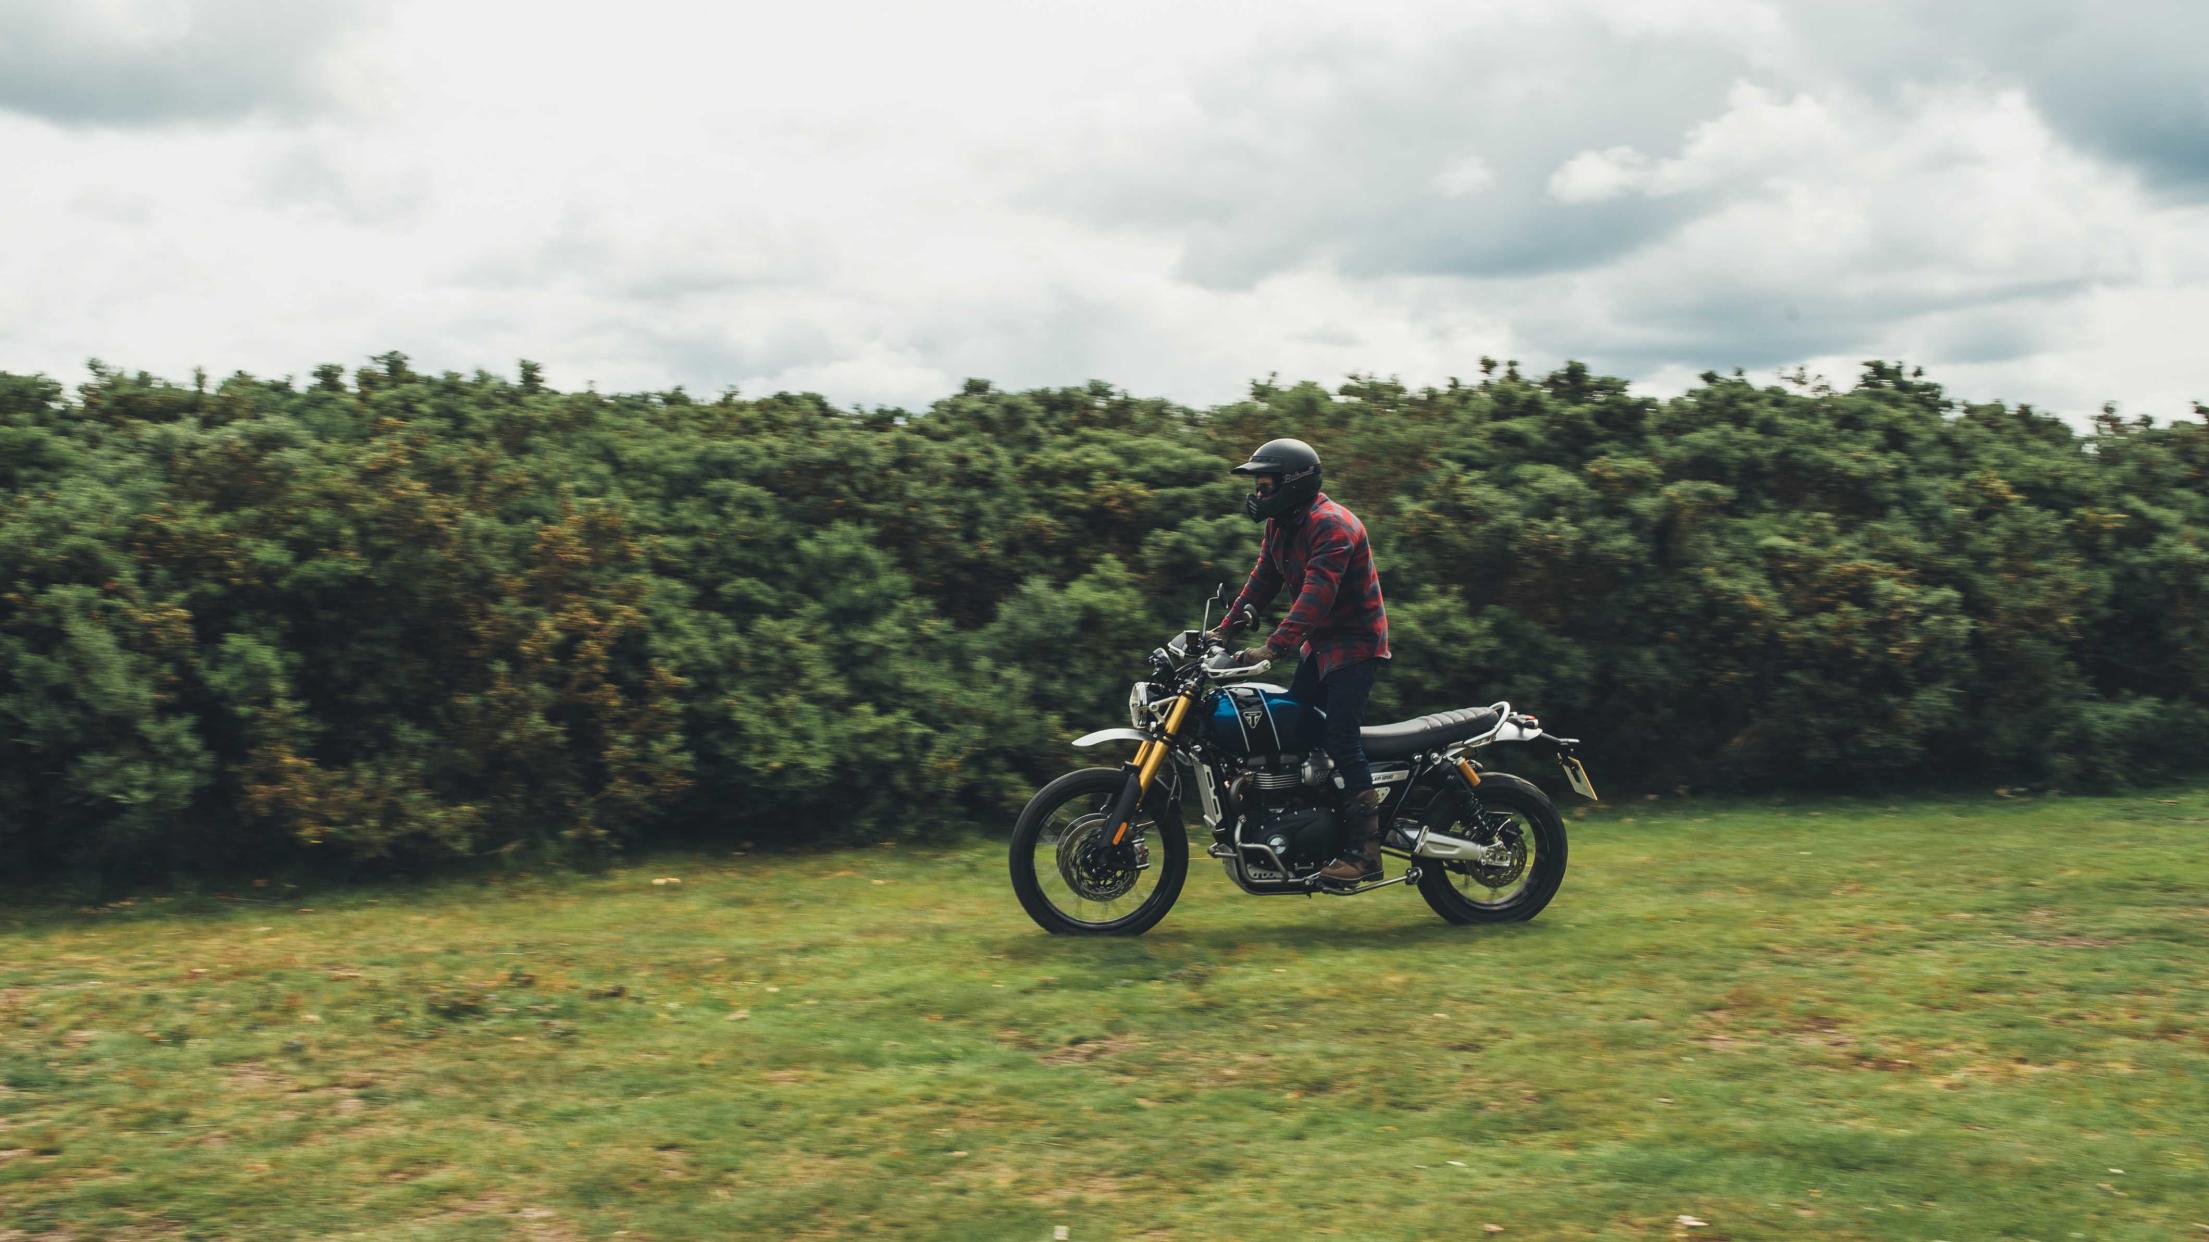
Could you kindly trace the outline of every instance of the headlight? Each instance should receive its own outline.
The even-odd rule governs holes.
[[[1131,727],[1141,729],[1145,726],[1144,713],[1150,696],[1151,688],[1147,682],[1137,682],[1131,688],[1127,702],[1128,711]]]

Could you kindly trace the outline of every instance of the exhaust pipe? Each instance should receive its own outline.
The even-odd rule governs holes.
[[[1399,828],[1390,834],[1400,842],[1399,848],[1416,857],[1484,863],[1501,860],[1493,857],[1501,846],[1485,846],[1469,839],[1442,834],[1420,825],[1416,832],[1407,832]]]

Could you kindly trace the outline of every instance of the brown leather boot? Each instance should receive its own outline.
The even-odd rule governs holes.
[[[1345,810],[1349,829],[1347,846],[1343,854],[1317,873],[1323,886],[1348,888],[1382,879],[1378,808],[1386,793],[1378,789],[1366,789],[1353,796]]]

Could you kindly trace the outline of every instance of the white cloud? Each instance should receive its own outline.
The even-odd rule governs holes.
[[[19,110],[60,124],[86,126],[161,126],[221,122],[258,114],[306,115],[332,106],[346,75],[332,54],[370,18],[357,0],[317,0],[310,4],[275,4],[249,0],[13,0],[0,19],[0,109]]]
[[[1849,138],[1823,104],[1806,94],[1782,102],[1770,91],[1748,83],[1737,83],[1730,94],[1726,113],[1691,128],[1677,157],[1656,161],[1630,146],[1580,152],[1560,166],[1547,182],[1550,195],[1563,203],[1602,202],[1629,194],[1660,196],[1719,187],[1752,179],[1785,180],[1842,155]]]
[[[1780,179],[1800,175],[1842,155],[1849,145],[1849,136],[1823,103],[1805,93],[1783,100],[1773,92],[1749,83],[1736,83],[1729,95],[1727,112],[1690,130],[1679,156],[1655,167],[1650,192],[1677,193],[1751,179]]]
[[[1495,180],[1494,169],[1477,154],[1464,154],[1451,159],[1435,175],[1432,184],[1435,191],[1446,197],[1466,197],[1477,193],[1493,184]]]
[[[1964,89],[1918,93],[1894,108],[1855,99],[1831,105],[1804,97],[1778,106],[1769,97],[1739,92],[1726,117],[1690,128],[1676,157],[1609,162],[1633,174],[1616,193],[1672,194],[1695,190],[1711,196],[1706,211],[1671,235],[1577,280],[1568,299],[1549,289],[1522,286],[1523,319],[1542,342],[1576,340],[1578,348],[1632,370],[1650,365],[1761,366],[1844,353],[1974,365],[2026,357],[2054,348],[2081,325],[2081,300],[2111,290],[2140,288],[2151,276],[2147,250],[2163,230],[2182,232],[2181,222],[2056,138],[2019,92]],[[1578,188],[1604,184],[1583,172]]]
[[[0,160],[38,174],[0,181],[0,207],[20,244],[0,251],[0,367],[71,374],[90,354],[179,376],[195,365],[281,374],[399,347],[433,370],[544,360],[555,383],[620,388],[815,387],[842,402],[925,404],[975,374],[1012,386],[1104,380],[1197,403],[1233,399],[1254,375],[1335,378],[1354,370],[1437,383],[1489,352],[1547,368],[1575,355],[1661,388],[1705,369],[1812,361],[1850,377],[1857,357],[1907,355],[1962,390],[2089,411],[2106,397],[2175,413],[2209,385],[2181,327],[2209,295],[2209,233],[2189,186],[2188,71],[2158,25],[2123,39],[2125,3],[2089,31],[2041,1],[1922,9],[1875,0],[1869,19],[1818,0],[1426,1],[1359,12],[1302,0],[1251,10],[1136,0],[1103,11],[977,0],[929,6],[635,3],[622,9],[403,1],[373,8],[198,0],[35,1],[0,11]],[[2032,23],[2085,74],[2126,92],[2128,65],[2156,89],[2127,113],[2065,87]],[[2155,22],[2183,23],[2166,0],[2129,0]]]
[[[1550,195],[1562,202],[1573,204],[1603,202],[1632,192],[1645,191],[1651,184],[1655,170],[1651,161],[1632,147],[1620,146],[1597,151],[1583,151],[1558,168],[1547,183]]]

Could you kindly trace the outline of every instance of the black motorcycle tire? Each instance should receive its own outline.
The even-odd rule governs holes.
[[[1455,924],[1522,922],[1533,918],[1551,901],[1561,885],[1566,870],[1567,844],[1563,821],[1553,802],[1540,788],[1527,780],[1505,774],[1483,773],[1476,795],[1489,809],[1515,811],[1535,836],[1534,876],[1508,901],[1493,904],[1475,903],[1453,886],[1446,867],[1437,860],[1423,860],[1418,885],[1421,895],[1440,917]],[[1460,779],[1446,770],[1440,780]],[[1452,797],[1451,790],[1440,789],[1436,796]]]
[[[1069,773],[1043,786],[1023,809],[1012,834],[1009,859],[1012,885],[1020,903],[1033,920],[1047,932],[1063,935],[1134,936],[1150,930],[1169,912],[1183,889],[1188,867],[1188,841],[1173,783],[1164,779],[1155,781],[1139,811],[1156,819],[1163,849],[1158,885],[1140,907],[1123,918],[1099,924],[1067,918],[1045,898],[1034,868],[1035,846],[1046,822],[1057,808],[1075,798],[1108,800],[1120,793],[1126,776],[1121,768],[1092,768]]]

